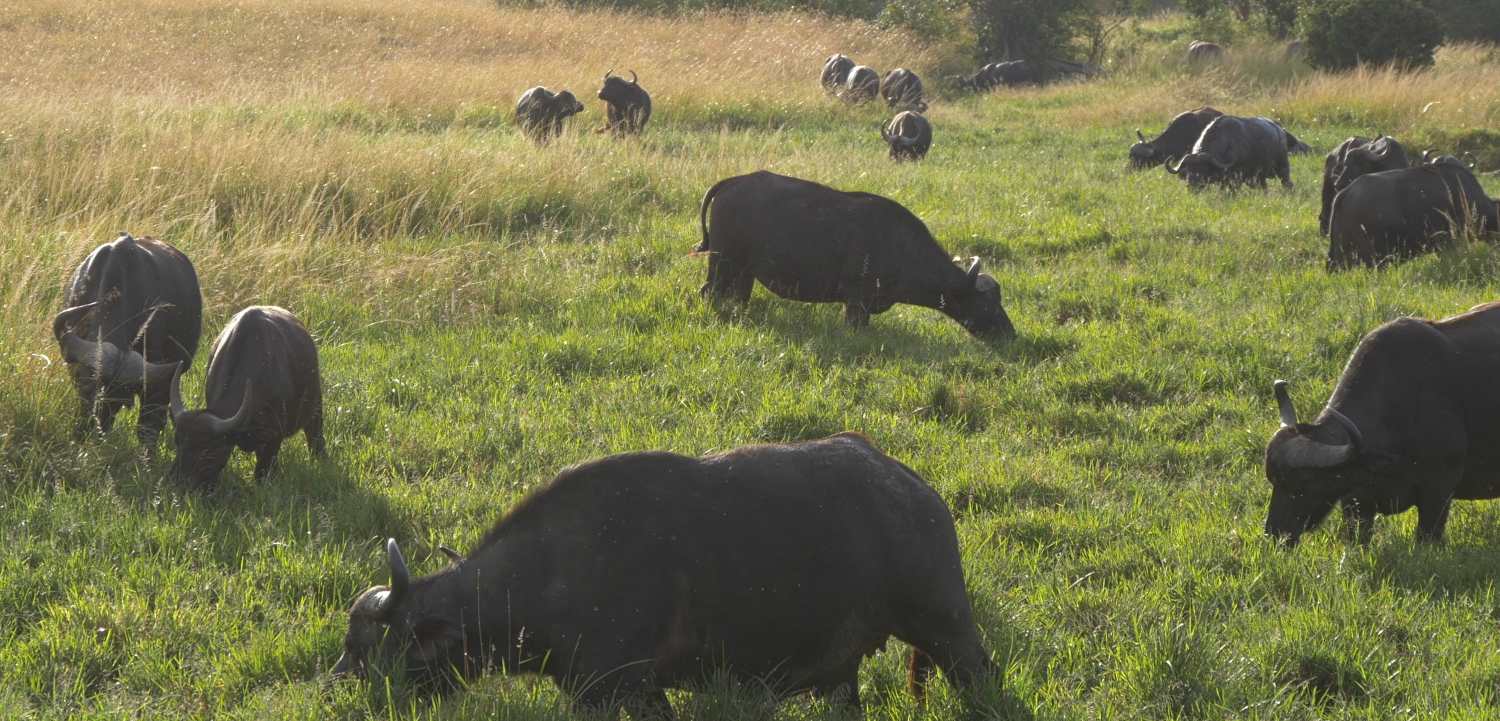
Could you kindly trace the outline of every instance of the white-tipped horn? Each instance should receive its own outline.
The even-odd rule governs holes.
[[[1295,408],[1289,396],[1288,382],[1284,380],[1276,380],[1273,385],[1275,395],[1278,405],[1282,427],[1296,427],[1298,420]]]

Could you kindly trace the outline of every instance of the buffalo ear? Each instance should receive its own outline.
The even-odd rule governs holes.
[[[447,619],[430,616],[418,621],[412,625],[414,655],[424,662],[429,662],[447,657],[453,644],[463,642],[463,634],[460,626]]]

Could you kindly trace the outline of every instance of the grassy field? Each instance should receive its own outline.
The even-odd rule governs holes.
[[[1349,134],[1381,131],[1497,164],[1500,73],[1488,47],[1445,48],[1431,73],[1321,75],[1235,47],[1228,66],[1196,74],[1171,69],[1183,28],[1167,22],[1132,31],[1145,44],[1099,82],[971,96],[934,92],[935,148],[923,164],[890,164],[877,134],[886,112],[831,102],[814,83],[822,57],[839,50],[883,70],[903,63],[932,79],[962,64],[956,52],[862,25],[801,16],[706,15],[670,20],[546,9],[504,11],[477,0],[147,1],[123,4],[19,0],[0,22],[0,376],[0,622],[0,718],[563,718],[567,709],[548,683],[495,676],[437,703],[382,688],[324,684],[356,592],[387,579],[379,540],[398,537],[417,573],[442,568],[439,543],[465,550],[517,499],[565,465],[615,452],[660,448],[690,454],[859,429],[933,482],[956,512],[973,601],[1010,693],[1038,719],[1490,719],[1499,705],[1500,511],[1493,503],[1458,503],[1444,547],[1414,546],[1411,515],[1385,520],[1368,550],[1343,544],[1335,522],[1288,553],[1260,533],[1268,493],[1260,455],[1277,423],[1270,381],[1288,377],[1303,415],[1316,411],[1360,335],[1402,314],[1445,316],[1496,297],[1500,250],[1473,243],[1387,271],[1325,275],[1316,219],[1321,155],[1294,158],[1295,190],[1191,193],[1166,173],[1125,170],[1131,133],[1199,104],[1278,118],[1321,153]],[[137,460],[131,413],[104,441],[70,442],[75,400],[47,330],[66,275],[91,248],[121,230],[168,239],[192,256],[204,285],[207,336],[247,303],[284,304],[310,325],[322,352],[331,458],[317,462],[294,440],[269,480],[253,483],[250,458],[238,455],[214,491],[182,489]],[[1019,339],[987,346],[932,310],[899,307],[858,332],[843,326],[840,308],[783,302],[758,289],[746,312],[723,319],[699,301],[697,199],[717,178],[762,168],[893,197],[919,214],[954,255],[980,255],[1001,284]],[[568,135],[544,150],[523,141],[509,120],[515,96],[537,83],[572,88],[589,106]],[[638,70],[658,109],[644,138],[621,141],[588,132],[603,122],[593,91],[608,68]],[[861,671],[869,716],[884,719],[956,716],[952,697],[913,706],[895,645]],[[765,718],[747,691],[674,696],[685,718]],[[829,709],[802,699],[779,707],[777,718],[823,718]],[[207,341],[185,383],[189,406],[199,401]]]

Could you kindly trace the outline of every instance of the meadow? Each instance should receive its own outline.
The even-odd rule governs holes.
[[[699,14],[669,19],[552,8],[501,9],[482,1],[152,0],[123,4],[15,0],[0,26],[0,389],[0,718],[568,719],[562,695],[537,678],[488,676],[464,692],[433,701],[384,687],[325,683],[357,592],[387,579],[381,541],[397,537],[417,574],[444,567],[439,544],[467,550],[510,505],[567,465],[612,453],[655,448],[689,454],[859,430],[931,481],[954,510],[980,630],[1004,673],[1007,717],[1046,719],[1491,719],[1500,703],[1500,506],[1457,503],[1443,547],[1413,543],[1414,513],[1382,520],[1368,549],[1344,543],[1336,518],[1289,553],[1264,537],[1263,446],[1278,424],[1270,383],[1286,377],[1304,418],[1319,409],[1358,338],[1400,315],[1443,317],[1496,298],[1500,250],[1473,242],[1384,271],[1326,275],[1316,216],[1323,153],[1349,134],[1392,133],[1416,149],[1473,150],[1483,169],[1499,165],[1500,70],[1487,46],[1445,47],[1430,72],[1322,74],[1275,59],[1269,45],[1234,48],[1226,66],[1192,73],[1173,63],[1187,29],[1171,18],[1134,29],[1104,79],[964,96],[934,80],[969,64],[958,50],[864,24],[804,15]],[[77,403],[48,330],[65,278],[89,250],[122,230],[164,238],[192,257],[205,289],[205,339],[184,389],[197,406],[210,336],[246,304],[282,304],[305,321],[321,346],[330,458],[318,462],[294,439],[263,483],[239,453],[215,489],[182,488],[138,458],[131,411],[108,437],[79,445],[70,438]],[[841,308],[782,302],[759,288],[745,311],[721,317],[699,299],[698,198],[716,179],[761,168],[892,197],[917,213],[952,254],[982,257],[1020,334],[1011,343],[981,343],[935,311],[900,306],[858,331],[844,327]],[[1131,172],[1124,161],[1135,128],[1160,129],[1174,113],[1201,105],[1277,118],[1317,151],[1293,159],[1294,190],[1193,193],[1163,171]],[[838,50],[882,70],[905,64],[930,79],[936,142],[925,163],[891,164],[877,133],[886,109],[838,104],[816,87],[821,59]],[[944,691],[919,708],[905,692],[900,643],[861,669],[867,714],[874,719],[957,718],[957,701]],[[516,95],[535,84],[571,88],[589,107],[562,139],[541,149],[520,138],[510,118]],[[637,71],[658,109],[641,139],[599,136],[598,79],[609,69]],[[708,693],[672,696],[684,719],[825,718],[838,713],[804,698],[766,711],[752,690],[719,683]]]

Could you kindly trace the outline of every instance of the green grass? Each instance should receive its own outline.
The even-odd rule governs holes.
[[[1192,193],[1167,174],[1124,169],[1131,131],[1204,101],[1249,114],[1279,101],[1275,87],[1238,102],[1207,78],[1172,75],[937,102],[934,152],[923,164],[889,164],[876,132],[884,112],[824,104],[811,88],[817,58],[787,101],[735,105],[710,96],[663,105],[644,139],[621,142],[582,133],[544,151],[517,138],[500,101],[442,105],[434,116],[375,99],[180,97],[156,110],[154,91],[124,90],[95,110],[66,100],[0,112],[1,339],[0,516],[0,718],[566,718],[564,699],[545,682],[494,675],[440,702],[322,679],[339,652],[347,606],[362,588],[387,580],[379,540],[394,535],[419,573],[443,567],[439,543],[465,550],[515,501],[566,465],[612,453],[659,448],[690,454],[860,430],[927,478],[954,508],[979,625],[1017,701],[1039,719],[1489,719],[1496,714],[1500,514],[1492,503],[1457,503],[1445,547],[1415,546],[1410,515],[1384,520],[1367,550],[1340,541],[1337,520],[1288,553],[1260,533],[1268,493],[1260,455],[1277,422],[1270,381],[1288,377],[1304,416],[1326,399],[1354,343],[1373,326],[1404,314],[1440,317],[1495,298],[1500,249],[1470,244],[1389,270],[1326,276],[1316,220],[1321,155],[1294,158],[1295,190]],[[305,319],[321,346],[331,459],[319,463],[294,439],[269,480],[252,482],[250,458],[237,454],[216,490],[190,491],[135,460],[132,413],[103,441],[70,442],[75,400],[46,332],[66,271],[116,229],[163,236],[194,256],[206,290],[206,336],[246,303],[281,303]],[[954,255],[980,255],[1000,282],[1020,339],[989,346],[932,310],[898,307],[857,332],[843,326],[840,308],[782,302],[759,288],[744,312],[721,318],[698,299],[697,200],[713,179],[762,167],[895,198],[919,214]],[[923,712],[905,694],[898,643],[861,669],[872,719],[955,718],[958,705],[942,693]],[[719,682],[710,693],[673,696],[686,718],[765,718],[753,691]],[[1367,128],[1302,100],[1292,130],[1318,150]],[[778,707],[777,718],[820,718],[837,714],[803,698]],[[191,406],[200,396],[206,344],[185,384]],[[1470,137],[1458,125],[1402,129],[1428,137]]]

